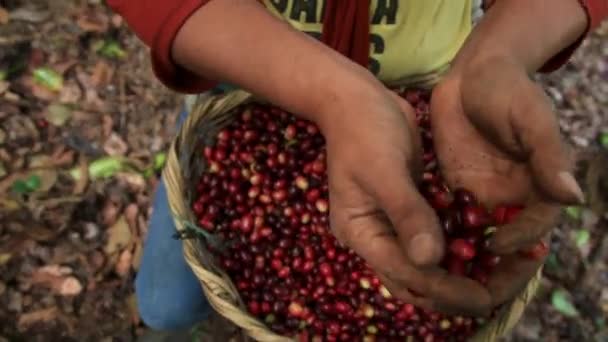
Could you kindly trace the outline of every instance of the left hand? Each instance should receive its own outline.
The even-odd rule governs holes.
[[[475,193],[480,201],[490,207],[501,204],[523,204],[526,208],[513,223],[500,227],[492,240],[491,249],[496,253],[504,255],[502,264],[490,278],[488,285],[494,305],[502,304],[517,295],[537,271],[543,260],[533,260],[522,257],[516,252],[529,247],[548,235],[555,224],[561,205],[583,202],[583,194],[572,175],[572,163],[560,137],[558,125],[550,103],[542,89],[530,79],[524,68],[505,58],[495,58],[481,62],[461,63],[458,68],[454,68],[433,91],[431,104],[433,137],[441,170],[450,187],[463,187]]]

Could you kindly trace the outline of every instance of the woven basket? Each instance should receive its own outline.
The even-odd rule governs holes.
[[[197,221],[190,208],[193,200],[195,185],[205,166],[200,152],[203,146],[212,142],[211,137],[215,137],[215,133],[230,121],[238,106],[256,101],[252,95],[243,91],[238,90],[219,95],[200,95],[190,114],[183,124],[170,149],[164,174],[170,206],[178,231],[185,232]],[[201,239],[193,238],[183,240],[185,258],[198,279],[211,306],[219,313],[237,326],[235,340],[254,340],[267,342],[282,341],[290,341],[291,339],[274,333],[261,321],[248,313],[234,285],[226,274],[215,264],[212,256],[207,252]],[[495,341],[509,332],[520,318],[526,306],[531,300],[540,282],[541,269],[518,297],[499,311],[493,320],[486,323],[471,340],[484,342]],[[436,79],[432,79],[430,83],[435,83]]]

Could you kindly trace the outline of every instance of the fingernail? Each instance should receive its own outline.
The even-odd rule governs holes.
[[[415,264],[420,266],[424,266],[431,265],[438,262],[441,252],[439,248],[440,247],[431,234],[427,233],[419,233],[412,238],[409,243],[408,254],[411,261]]]
[[[558,176],[563,184],[570,193],[576,197],[577,201],[582,205],[585,201],[585,197],[583,192],[573,175],[569,172],[561,171]]]

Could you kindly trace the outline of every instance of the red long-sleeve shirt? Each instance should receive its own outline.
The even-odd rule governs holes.
[[[213,87],[216,83],[193,74],[176,65],[171,58],[171,46],[176,35],[181,27],[191,14],[211,0],[108,0],[107,1],[110,7],[124,17],[137,36],[151,48],[151,56],[155,73],[164,84],[175,90],[185,92],[200,92]],[[589,23],[585,35],[591,30],[598,26],[603,19],[608,16],[608,0],[580,0],[589,18]],[[582,40],[583,36],[578,42],[561,52],[545,65],[542,71],[551,71],[556,69],[567,61]]]

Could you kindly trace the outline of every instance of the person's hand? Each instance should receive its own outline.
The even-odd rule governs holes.
[[[328,120],[322,129],[327,141],[327,148],[331,228],[338,240],[350,247],[366,260],[392,294],[413,304],[446,312],[465,314],[486,314],[491,309],[489,294],[481,285],[469,279],[449,275],[437,266],[443,256],[444,244],[443,237],[436,215],[418,191],[413,177],[420,172],[420,148],[419,135],[416,129],[413,110],[409,104],[388,90],[377,96],[351,97],[347,103],[333,106],[330,110],[344,114],[344,120]]]
[[[526,208],[513,223],[499,227],[491,242],[491,251],[504,255],[503,262],[489,280],[488,287],[492,297],[493,305],[498,305],[510,299],[521,290],[538,269],[543,260],[533,260],[521,256],[517,251],[528,248],[550,233],[560,209],[560,204],[571,204],[583,201],[583,195],[572,174],[572,162],[560,136],[557,121],[550,102],[541,88],[530,79],[524,68],[506,59],[497,58],[480,62],[463,63],[457,68],[453,69],[433,91],[431,103],[433,137],[441,171],[451,188],[463,187],[475,193],[483,204],[490,206],[505,204],[523,204]]]

